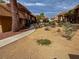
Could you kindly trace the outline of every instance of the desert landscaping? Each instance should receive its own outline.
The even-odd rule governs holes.
[[[79,59],[79,0],[44,0],[46,1],[40,0],[0,0],[0,59]]]
[[[76,32],[76,33],[72,39],[71,40],[67,40],[67,39],[61,36],[61,33],[57,32],[58,27],[54,28],[51,28],[51,26],[49,31],[45,31],[45,27],[42,28],[36,29],[36,31],[32,33],[32,34],[19,40],[15,42],[5,46],[5,47],[0,48],[0,54],[1,52],[0,57],[0,59],[56,59],[54,58],[59,59],[70,59],[69,54],[75,55],[79,55],[79,40],[77,39],[79,39],[78,35],[79,37],[79,30],[77,31]],[[51,44],[47,46],[43,45],[39,45],[36,41],[39,39],[49,39],[51,42]]]

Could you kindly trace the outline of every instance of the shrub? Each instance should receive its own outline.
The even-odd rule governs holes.
[[[73,36],[73,26],[68,22],[64,23],[63,22],[64,31],[64,35],[63,36],[67,38],[69,41]]]
[[[51,43],[51,41],[47,39],[41,39],[36,41],[38,42],[37,43],[40,45],[50,45]]]
[[[58,28],[57,32],[61,32],[60,28],[59,30]]]
[[[59,23],[58,21],[58,26],[61,27],[62,27],[63,23],[61,20]]]
[[[44,26],[49,26],[49,23],[44,23]]]
[[[56,26],[55,21],[53,21],[51,22],[48,23],[52,26],[50,27],[55,27]]]
[[[45,29],[45,31],[50,31],[50,27],[48,26],[46,26]]]

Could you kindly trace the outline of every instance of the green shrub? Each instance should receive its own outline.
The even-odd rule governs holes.
[[[50,31],[50,28],[47,26],[45,29],[45,31]]]
[[[52,26],[50,27],[55,27],[56,26],[55,21],[52,21],[48,23]]]
[[[63,22],[64,31],[64,35],[63,36],[67,38],[69,41],[73,36],[73,26],[68,22],[64,23]]]
[[[44,26],[49,26],[49,23],[44,23]]]
[[[51,41],[47,39],[41,39],[36,41],[38,42],[37,43],[40,45],[50,45],[51,43]]]
[[[63,23],[61,20],[59,23],[58,21],[58,26],[61,27],[62,27]]]

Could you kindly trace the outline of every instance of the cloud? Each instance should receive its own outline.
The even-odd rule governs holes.
[[[9,3],[9,0],[2,0],[5,1],[7,3]]]
[[[46,14],[55,13],[57,12],[52,12],[54,11],[50,12],[45,12]]]
[[[69,8],[64,6],[63,9],[67,9]]]
[[[71,9],[71,6],[67,5],[57,5],[56,8],[58,8],[60,10],[66,10]]]
[[[75,6],[73,4],[69,4],[64,2],[62,4],[59,2],[58,4],[57,2],[56,8],[58,8],[64,10],[68,10],[73,8]]]
[[[35,15],[39,15],[41,13],[32,13]]]
[[[24,5],[29,6],[47,6],[47,4],[41,3],[24,3]]]
[[[73,1],[69,0],[44,0],[46,1],[42,0],[17,0],[21,2],[19,3],[21,3],[25,6],[35,14],[39,14],[41,12],[45,12],[45,14],[48,14],[46,15],[51,16],[52,14],[52,16],[57,14],[63,11],[65,11],[65,12],[71,9],[77,4],[79,3],[79,0],[71,0]]]
[[[48,11],[50,12],[43,12],[46,14],[54,14],[58,12],[52,12]],[[32,14],[38,15],[41,13],[34,13]]]

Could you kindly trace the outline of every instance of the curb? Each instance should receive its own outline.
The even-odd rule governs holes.
[[[0,40],[0,47],[2,47],[11,43],[16,41],[17,40],[18,40],[24,37],[29,35],[35,31],[35,29],[31,30],[24,32],[21,33],[7,38]]]

